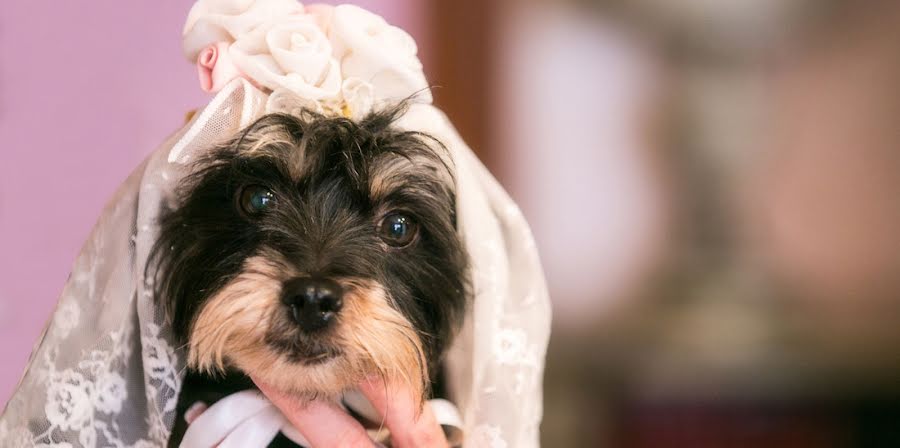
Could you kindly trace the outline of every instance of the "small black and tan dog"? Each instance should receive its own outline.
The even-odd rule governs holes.
[[[302,399],[335,399],[371,375],[404,382],[428,397],[440,375],[440,359],[462,321],[468,299],[466,279],[467,257],[456,227],[454,174],[449,155],[442,145],[427,135],[398,129],[394,121],[406,111],[403,104],[354,120],[306,112],[300,115],[272,114],[263,117],[198,161],[178,189],[177,200],[161,215],[161,234],[150,260],[158,299],[166,311],[176,339],[187,351],[188,371],[179,400],[177,423],[169,446],[176,446],[185,429],[183,410],[197,400],[211,403],[235,391],[252,387],[249,374]]]

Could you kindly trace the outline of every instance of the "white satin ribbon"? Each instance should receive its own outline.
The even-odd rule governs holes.
[[[308,442],[303,436],[264,395],[255,390],[245,390],[228,396],[212,405],[190,424],[180,445],[181,448],[265,448],[280,432],[299,446],[307,446]],[[451,402],[441,399],[432,399],[427,402],[444,431],[451,447],[461,446],[463,437],[461,418],[457,409]],[[345,398],[345,405],[351,407],[354,411],[368,419],[377,421],[374,408],[357,392],[350,392]],[[389,435],[386,429],[369,431],[370,437],[375,441],[386,440]]]

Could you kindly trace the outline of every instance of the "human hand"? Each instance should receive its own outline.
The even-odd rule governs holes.
[[[391,445],[398,448],[427,447],[445,448],[449,446],[447,439],[430,406],[419,407],[422,400],[410,388],[399,385],[387,385],[379,379],[371,379],[359,385],[360,390],[374,407],[391,433]],[[268,385],[254,379],[261,392],[276,406],[287,419],[307,440],[313,448],[344,447],[372,447],[376,445],[369,437],[362,425],[334,403],[322,401],[303,402]]]

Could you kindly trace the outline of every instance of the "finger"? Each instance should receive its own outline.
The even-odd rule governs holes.
[[[381,379],[374,378],[360,384],[360,390],[369,400],[382,417],[391,434],[391,445],[400,448],[425,447],[449,447],[441,427],[429,406],[420,407],[422,403],[421,397],[407,387],[392,384],[387,386]]]
[[[314,448],[339,447],[374,447],[363,426],[333,403],[322,401],[303,402],[290,395],[281,392],[264,383],[258,382],[254,379],[258,387],[283,414],[287,419],[307,440]]]
[[[193,404],[186,410],[184,414],[184,418],[188,425],[192,424],[200,415],[208,409],[208,406],[205,402],[199,401]]]

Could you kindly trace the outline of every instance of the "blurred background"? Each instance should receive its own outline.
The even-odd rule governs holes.
[[[544,446],[671,447],[835,447],[900,446],[900,46],[900,2],[885,0],[557,0],[370,0],[357,2],[409,31],[417,40],[436,98],[472,146],[522,206],[538,239],[554,305],[554,323],[545,380],[545,415],[542,431]],[[81,245],[106,200],[134,166],[183,121],[184,113],[209,101],[197,87],[195,68],[181,57],[180,32],[190,2],[62,2],[39,0],[6,4],[0,14],[0,360],[0,403],[8,399]]]

